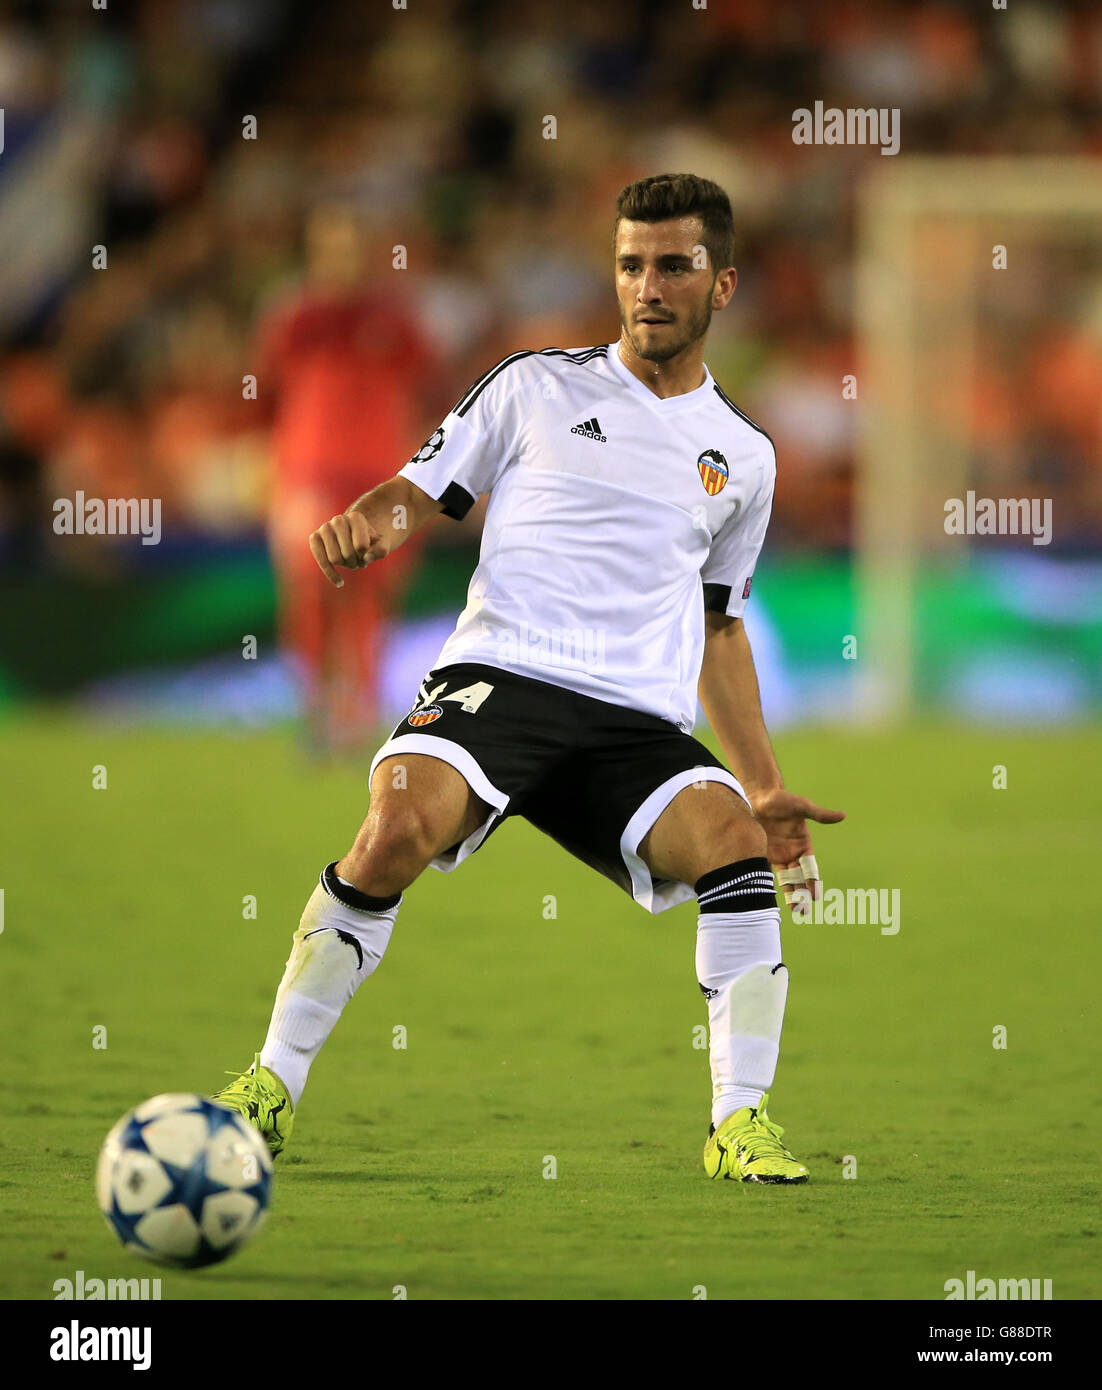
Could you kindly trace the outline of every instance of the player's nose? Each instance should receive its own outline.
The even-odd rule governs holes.
[[[652,304],[660,302],[662,297],[659,277],[656,271],[648,269],[644,273],[639,286],[637,297],[641,303]]]

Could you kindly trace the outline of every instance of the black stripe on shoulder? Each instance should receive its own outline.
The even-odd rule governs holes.
[[[574,351],[552,348],[537,350],[522,350],[507,357],[498,363],[474,384],[456,406],[453,413],[463,416],[468,412],[484,389],[507,367],[520,360],[534,355],[549,356],[560,356],[580,365],[590,361],[594,356],[607,355],[607,344]]]
[[[598,356],[607,356],[608,344],[602,344],[583,349],[571,350],[566,350],[558,348],[548,348],[541,350],[539,355],[557,355],[579,364],[583,364]]]
[[[534,354],[532,350],[523,350],[507,357],[496,364],[473,384],[453,409],[452,413],[462,416],[466,414],[483,390],[500,372],[513,363]]]
[[[714,383],[715,392],[731,410],[754,429],[768,439],[776,454],[776,446],[770,435],[761,427],[734,404],[718,384]]]

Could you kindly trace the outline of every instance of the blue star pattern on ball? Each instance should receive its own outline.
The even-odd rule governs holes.
[[[196,1094],[178,1093],[156,1096],[124,1115],[108,1134],[101,1151],[96,1176],[97,1199],[104,1216],[125,1247],[155,1262],[182,1268],[197,1268],[223,1260],[253,1237],[263,1221],[270,1199],[272,1164],[267,1148],[257,1131],[232,1110]]]

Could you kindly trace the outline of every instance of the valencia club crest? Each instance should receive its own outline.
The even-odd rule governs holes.
[[[729,470],[725,458],[718,450],[708,449],[701,453],[697,461],[698,472],[706,492],[711,496],[718,494],[728,482]]]
[[[439,705],[433,704],[415,709],[407,718],[407,722],[414,727],[420,727],[433,722],[442,716],[443,710]]]

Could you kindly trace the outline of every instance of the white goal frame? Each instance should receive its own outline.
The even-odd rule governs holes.
[[[944,549],[944,501],[965,494],[969,463],[967,440],[938,440],[938,412],[966,408],[973,376],[977,285],[982,274],[1014,275],[1016,232],[1050,239],[1102,240],[1102,168],[1096,160],[1076,156],[1004,158],[923,156],[879,161],[859,191],[856,284],[858,419],[855,488],[855,578],[858,642],[856,719],[885,723],[900,722],[913,714],[915,702],[915,601],[921,556]],[[919,234],[941,229],[942,243],[934,260]],[[1007,270],[993,269],[993,244],[1007,247]],[[1001,234],[991,238],[992,219],[1001,220]]]

